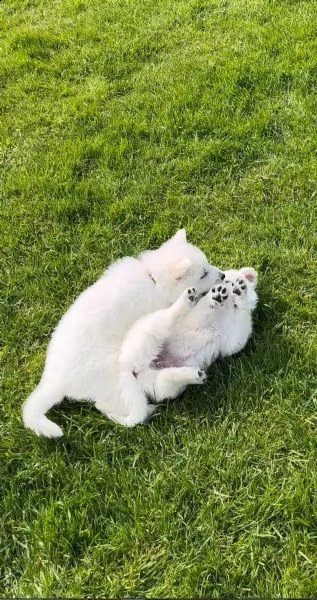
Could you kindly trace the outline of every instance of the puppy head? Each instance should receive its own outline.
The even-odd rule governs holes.
[[[187,287],[195,286],[199,294],[203,294],[207,292],[214,283],[221,280],[222,273],[216,267],[209,265],[207,258],[198,248],[187,241],[185,229],[180,229],[175,235],[166,242],[157,250],[145,252],[141,257],[144,262],[155,279],[158,290],[164,297],[167,304],[174,302]]]

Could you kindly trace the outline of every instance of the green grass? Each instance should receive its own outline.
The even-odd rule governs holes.
[[[174,597],[195,596],[310,597],[317,594],[316,427],[316,326],[317,74],[316,1],[284,0],[12,0],[0,3],[1,155],[1,376],[2,382],[0,432],[0,594],[4,596],[116,596]],[[52,415],[62,426],[66,437],[55,442],[36,438],[21,425],[21,405],[41,376],[48,339],[57,321],[75,297],[115,259],[161,243],[180,226],[186,226],[189,238],[206,252],[211,261],[221,267],[251,265],[259,270],[260,305],[256,316],[254,337],[242,354],[212,366],[208,384],[201,390],[190,389],[178,402],[162,407],[149,424],[128,431],[112,424],[90,406],[65,403]]]

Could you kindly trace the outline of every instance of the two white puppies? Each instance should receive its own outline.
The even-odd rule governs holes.
[[[120,356],[123,341],[130,328],[140,317],[169,306],[176,301],[188,286],[195,286],[198,295],[208,292],[215,283],[222,280],[224,275],[215,267],[209,265],[206,256],[196,247],[187,242],[185,230],[180,230],[157,250],[144,252],[139,258],[128,257],[114,263],[96,283],[84,291],[76,300],[62,318],[54,332],[48,348],[44,370],[40,383],[27,400],[23,408],[23,418],[25,426],[33,430],[36,434],[51,437],[58,437],[62,435],[60,427],[45,416],[46,412],[65,397],[94,401],[97,409],[119,422],[131,425],[144,420],[150,411],[143,412],[134,401],[130,411],[130,402],[134,390],[121,385]],[[131,373],[133,383],[137,382],[135,378]]]

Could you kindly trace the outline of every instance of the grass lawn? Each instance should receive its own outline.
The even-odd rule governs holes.
[[[1,596],[103,596],[183,597],[194,596],[310,597],[317,594],[316,328],[317,78],[317,19],[315,0],[5,0],[0,3],[1,233],[1,293],[0,544],[0,592]],[[114,260],[160,243],[184,225],[190,238],[220,267],[251,265],[259,270],[260,305],[255,318],[255,335],[242,354],[213,365],[205,388],[189,389],[181,399],[162,408],[148,424],[128,431],[110,422],[90,405],[65,403],[51,415],[66,434],[59,442],[39,439],[21,426],[21,404],[39,380],[51,331],[72,300]]]

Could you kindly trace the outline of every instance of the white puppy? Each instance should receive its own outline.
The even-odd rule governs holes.
[[[124,393],[118,393],[118,370],[120,349],[124,338],[132,324],[142,316],[162,308],[170,306],[189,285],[196,287],[198,294],[206,293],[214,283],[222,280],[224,275],[215,267],[209,265],[206,256],[196,247],[187,242],[185,230],[180,230],[157,250],[144,252],[139,258],[128,257],[115,262],[97,282],[82,293],[62,318],[54,332],[48,348],[44,371],[40,382],[23,406],[23,423],[37,434],[49,437],[58,437],[62,435],[60,427],[48,419],[45,414],[51,407],[60,402],[65,396],[74,399],[85,399],[93,401],[98,409],[114,420],[119,420],[125,411]],[[131,417],[131,425],[140,420],[138,415]]]
[[[212,288],[205,296],[200,299],[195,288],[186,289],[178,300],[168,309],[158,311],[142,318],[132,326],[123,343],[119,360],[120,368],[119,388],[121,396],[125,402],[125,410],[116,420],[123,425],[130,426],[143,421],[155,410],[155,405],[167,398],[176,398],[189,384],[203,383],[205,376],[204,370],[219,356],[229,356],[239,351],[244,347],[252,332],[252,313],[257,303],[256,283],[257,275],[253,268],[244,268],[238,271],[225,271],[225,282]]]

